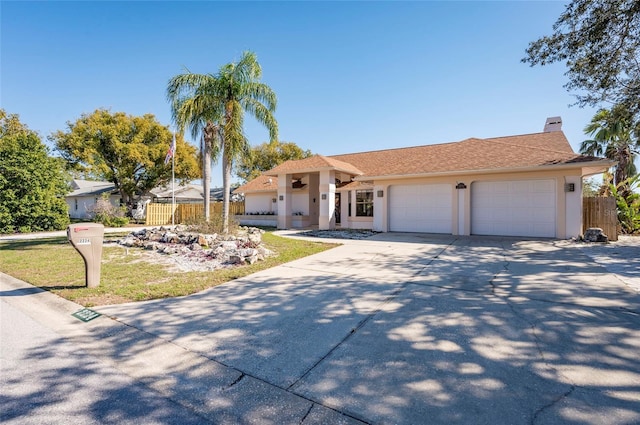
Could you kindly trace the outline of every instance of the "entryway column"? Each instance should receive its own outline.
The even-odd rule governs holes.
[[[320,182],[319,186],[320,196],[320,205],[319,228],[321,230],[331,230],[335,229],[335,194],[336,190],[335,179],[335,170],[324,170],[320,172]]]
[[[277,225],[278,229],[289,229],[292,225],[292,174],[279,174],[278,177],[277,210]]]
[[[453,222],[458,224],[454,228],[453,235],[463,235],[467,236],[470,235],[470,191],[469,187],[472,183],[457,181],[454,192],[454,205],[458,206],[453,210],[457,212],[457,217],[453,217],[454,221]]]
[[[388,186],[375,185],[373,191],[373,219],[372,230],[380,232],[384,232],[388,231],[387,222],[388,224],[387,213],[387,204],[386,200],[388,199]]]

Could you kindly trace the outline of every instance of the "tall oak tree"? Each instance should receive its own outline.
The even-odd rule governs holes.
[[[172,176],[171,164],[165,164],[165,158],[174,136],[167,126],[161,125],[151,113],[140,116],[132,116],[122,112],[113,113],[104,109],[99,109],[90,114],[83,114],[77,121],[67,123],[67,131],[57,131],[48,138],[54,142],[57,150],[66,161],[70,170],[114,183],[125,203],[131,203],[138,197],[156,187],[170,183]],[[199,176],[199,165],[195,147],[185,142],[179,133],[176,137],[175,166],[175,176],[180,181],[189,181]]]

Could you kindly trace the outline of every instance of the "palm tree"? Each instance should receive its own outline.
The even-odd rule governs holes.
[[[618,162],[614,171],[614,185],[621,186],[621,195],[625,196],[629,194],[631,190],[624,182],[637,173],[634,161],[639,149],[639,141],[636,136],[637,132],[633,131],[632,120],[624,108],[620,106],[615,106],[610,110],[602,109],[597,112],[584,130],[585,134],[591,135],[593,139],[582,141],[579,152],[586,155],[603,156]]]
[[[177,123],[179,132],[184,134],[185,128],[189,128],[194,139],[201,139],[202,172],[205,218],[208,223],[210,219],[210,196],[211,164],[212,158],[218,158],[220,149],[219,134],[220,127],[219,123],[223,114],[220,101],[214,94],[213,88],[217,82],[216,77],[210,74],[200,74],[186,73],[174,77],[169,81],[167,89],[167,96],[171,104],[172,119]]]
[[[211,174],[206,172],[212,157],[215,161],[222,153],[223,179],[223,220],[224,232],[228,231],[229,215],[229,195],[232,169],[234,160],[248,154],[250,146],[243,129],[245,111],[251,115],[268,129],[271,142],[278,139],[278,126],[273,113],[276,107],[276,96],[272,89],[260,81],[262,71],[255,54],[246,51],[238,62],[224,65],[215,76],[189,73],[176,76],[170,80],[167,90],[167,95],[172,105],[172,114],[180,129],[190,128],[195,139],[200,134],[203,141],[203,179],[207,185]],[[205,216],[208,220],[208,200],[205,200]],[[205,187],[205,197],[209,192]]]
[[[250,145],[243,131],[245,111],[251,115],[269,131],[270,141],[275,141],[278,137],[278,125],[273,114],[277,103],[276,96],[272,89],[265,84],[260,82],[262,71],[255,54],[251,52],[245,52],[237,63],[231,63],[222,67],[218,74],[218,92],[224,106],[224,115],[220,133],[222,138],[223,194],[223,222],[225,230],[228,230],[229,212],[229,197],[232,167],[235,160],[250,153]]]

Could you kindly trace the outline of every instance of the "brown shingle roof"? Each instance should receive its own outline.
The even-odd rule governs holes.
[[[277,191],[278,185],[278,178],[276,177],[268,176],[263,174],[252,180],[237,188],[232,192],[238,194],[243,193],[270,192]]]
[[[236,192],[259,191],[253,188],[260,188],[266,178],[280,174],[306,173],[326,169],[333,169],[356,176],[361,180],[375,177],[421,175],[481,171],[495,171],[555,165],[603,161],[603,158],[585,156],[574,153],[564,134],[560,131],[483,139],[471,138],[458,142],[337,155],[326,157],[319,155],[300,160],[291,160],[279,165],[259,178],[237,189]],[[269,190],[277,190],[277,180],[273,177],[275,183]]]
[[[372,182],[354,181],[344,184],[340,185],[338,189],[343,190],[347,190],[368,189],[373,188],[374,186]]]
[[[395,176],[443,173],[450,172],[510,169],[586,161],[600,160],[600,158],[582,156],[574,153],[563,133],[558,131],[525,135],[485,139],[470,138],[460,142],[412,147],[331,156],[336,159],[353,164],[365,173],[362,178],[378,176]]]
[[[318,171],[328,169],[332,169],[354,175],[360,175],[364,173],[350,163],[341,161],[335,157],[327,157],[320,155],[315,155],[311,157],[299,160],[289,160],[264,173],[266,175],[275,176],[279,174],[292,173],[302,173]]]

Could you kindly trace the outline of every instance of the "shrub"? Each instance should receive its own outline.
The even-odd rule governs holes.
[[[117,207],[111,204],[109,200],[109,194],[104,194],[97,202],[91,211],[94,215],[93,220],[95,222],[101,223],[106,227],[121,227],[125,226],[129,223],[129,219],[125,215],[125,207]]]
[[[69,222],[68,209],[63,196],[70,191],[65,178],[64,164],[61,159],[49,156],[49,150],[38,134],[30,130],[20,122],[17,115],[7,113],[0,108],[0,233],[11,233],[15,231],[26,233],[35,231],[62,230]]]
[[[189,219],[182,223],[190,228],[190,230],[200,233],[207,234],[220,234],[224,233],[223,221],[222,214],[216,214],[211,216],[209,222],[205,221],[203,217],[195,219]],[[229,218],[229,233],[232,234],[236,233],[239,225],[236,221]]]
[[[621,226],[623,233],[632,234],[640,232],[640,195],[636,191],[640,182],[640,175],[636,175],[620,183],[617,187],[612,184],[610,187],[612,194],[616,199],[618,214],[618,220]],[[623,185],[629,188],[628,193],[625,197],[622,189]]]

